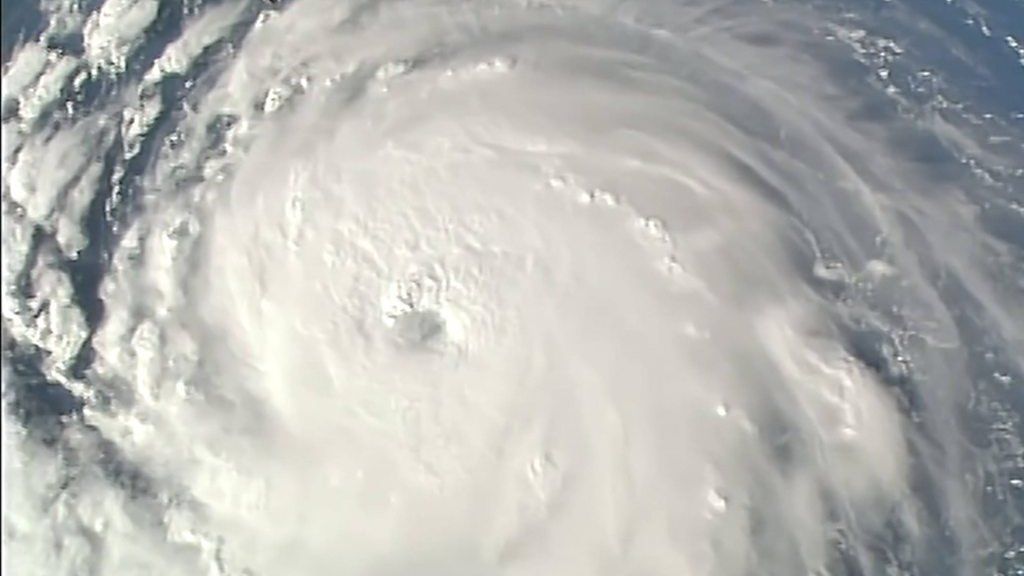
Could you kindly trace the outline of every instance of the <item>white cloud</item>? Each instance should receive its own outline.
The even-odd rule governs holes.
[[[803,574],[834,564],[838,537],[854,562],[880,570],[871,547],[894,524],[907,532],[910,560],[928,552],[929,513],[912,492],[921,470],[942,489],[939,505],[967,516],[978,504],[959,479],[956,459],[917,454],[925,436],[882,374],[852,351],[844,330],[857,322],[904,346],[884,358],[937,385],[919,392],[930,414],[954,415],[967,394],[963,363],[928,356],[907,342],[909,333],[948,350],[962,347],[953,313],[931,279],[931,260],[960,276],[985,311],[1002,314],[994,337],[1012,341],[1020,330],[1004,317],[1020,303],[996,289],[977,257],[987,246],[964,235],[973,225],[962,191],[911,171],[887,135],[915,128],[902,119],[884,127],[853,119],[864,98],[887,99],[882,91],[843,95],[829,81],[836,45],[808,35],[813,23],[802,10],[757,5],[741,16],[670,5],[614,10],[600,3],[382,6],[302,0],[277,9],[208,72],[188,106],[169,110],[157,91],[247,16],[241,3],[224,4],[195,16],[139,82],[70,127],[40,128],[5,121],[4,207],[5,303],[5,330],[51,355],[44,374],[85,399],[82,415],[67,420],[60,451],[43,448],[5,412],[5,567],[22,573],[391,574]],[[91,341],[97,357],[83,382],[69,368],[88,332],[57,249],[29,262],[31,223],[55,230],[66,257],[85,247],[84,217],[100,167],[90,141],[109,146],[107,114],[123,114],[124,159],[128,160],[164,114],[173,114],[173,133],[136,182],[138,217],[127,224],[99,290],[106,313]],[[155,3],[111,2],[88,18],[85,58],[109,74],[119,75],[156,17]],[[15,84],[4,100],[38,101],[73,79],[29,43],[4,75]],[[116,481],[118,462],[137,471],[146,488],[135,492]],[[26,266],[35,296],[21,296],[13,278]],[[955,538],[980,538],[975,525],[954,518]],[[962,438],[953,427],[937,439],[954,454]],[[802,51],[809,41],[828,57]]]

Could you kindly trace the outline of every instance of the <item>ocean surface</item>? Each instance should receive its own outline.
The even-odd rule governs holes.
[[[696,0],[692,1],[2,0],[2,258],[3,572],[23,576],[107,575],[1024,576],[1024,4],[1019,0]]]

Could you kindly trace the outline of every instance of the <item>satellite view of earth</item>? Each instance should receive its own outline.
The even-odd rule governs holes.
[[[2,573],[19,576],[1024,576],[1024,0],[2,0]]]

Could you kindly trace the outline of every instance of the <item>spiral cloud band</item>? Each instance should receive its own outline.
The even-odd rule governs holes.
[[[1024,371],[1024,141],[1020,98],[957,87],[997,82],[1024,87],[1016,5],[1002,19],[973,4],[949,3],[939,15],[907,5],[850,6],[740,0],[688,2],[226,1],[175,5],[148,0],[111,0],[96,6],[44,1],[16,38],[5,27],[3,108],[4,562],[15,574],[432,575],[1018,575],[1024,551],[1021,375]],[[964,11],[1003,54],[966,71],[934,45],[954,11]]]

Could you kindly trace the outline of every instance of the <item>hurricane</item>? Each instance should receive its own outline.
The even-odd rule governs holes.
[[[4,0],[2,34],[3,572],[21,575],[424,576],[1023,576],[1024,567],[1024,3],[1006,0]]]

